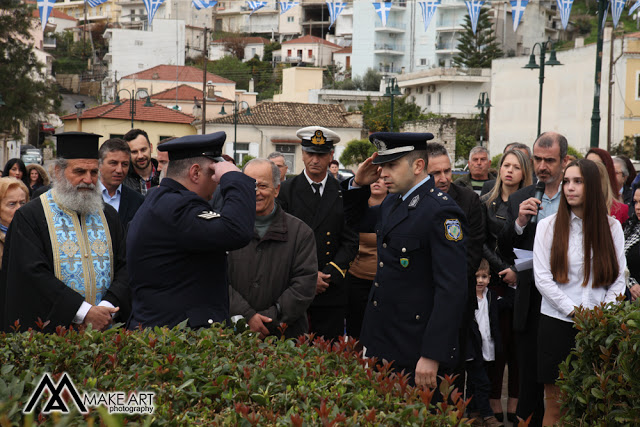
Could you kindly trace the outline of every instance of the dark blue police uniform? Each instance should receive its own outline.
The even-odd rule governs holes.
[[[130,225],[127,238],[127,262],[129,269],[133,300],[133,304],[129,327],[174,326],[188,318],[189,327],[203,327],[215,322],[226,321],[229,317],[229,304],[226,259],[226,252],[244,247],[252,239],[255,220],[255,181],[240,172],[228,172],[222,176],[219,184],[224,200],[224,205],[220,212],[212,211],[207,201],[171,178],[165,178],[156,189],[148,195]],[[175,157],[171,155],[185,144],[195,145],[194,158],[203,152],[209,157],[219,157],[225,134],[213,138],[209,135],[184,137],[164,144],[158,148],[169,151],[170,163]],[[209,137],[208,141],[215,138],[215,154],[199,146],[202,137]]]
[[[380,206],[368,207],[369,187],[348,190],[349,182],[342,182],[347,220],[360,232],[375,232],[377,236],[378,267],[366,308],[360,340],[367,349],[366,355],[394,361],[394,368],[413,372],[420,357],[436,360],[442,365],[451,366],[457,361],[458,332],[467,297],[466,252],[464,244],[466,225],[463,212],[448,195],[434,187],[434,179],[429,179],[409,195],[405,201],[398,202],[400,194],[390,194]],[[402,138],[411,138],[417,134],[387,134],[387,143],[384,151],[379,148],[379,155],[402,144]],[[428,133],[423,145],[433,136]],[[381,134],[373,134],[370,139],[374,140]],[[410,141],[417,150],[421,146]]]

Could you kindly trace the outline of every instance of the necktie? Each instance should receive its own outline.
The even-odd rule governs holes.
[[[320,183],[312,183],[311,185],[313,188],[317,199],[320,199],[321,197],[320,189],[321,189],[322,184]]]

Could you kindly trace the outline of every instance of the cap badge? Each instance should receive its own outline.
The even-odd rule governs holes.
[[[374,139],[374,142],[378,149],[378,151],[382,151],[383,152],[387,150],[387,146],[385,142],[381,140],[377,139]]]
[[[311,138],[311,142],[316,145],[324,145],[326,141],[326,139],[323,134],[324,133],[320,130],[315,130],[315,135]]]
[[[196,216],[203,219],[209,220],[221,217],[221,215],[215,212],[211,211],[201,211],[203,212]]]

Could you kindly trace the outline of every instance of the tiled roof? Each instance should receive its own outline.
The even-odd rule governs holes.
[[[352,47],[350,46],[348,47],[346,47],[334,52],[334,54],[348,54],[352,53]]]
[[[295,39],[288,41],[282,43],[282,45],[295,44],[313,44],[315,43],[337,48],[341,49],[342,47],[334,43],[328,41],[322,38],[310,35],[305,35],[305,36]]]
[[[195,98],[201,101],[203,98],[203,93],[201,89],[197,89],[191,86],[184,84],[177,87],[177,97],[176,94],[176,88],[171,88],[153,95],[150,97],[154,100],[179,100],[177,101],[193,100]],[[228,100],[222,97],[217,96],[213,98],[207,98],[208,101],[217,102],[223,102]]]
[[[53,8],[51,12],[50,17],[72,21],[77,21],[77,19],[59,10],[60,9]],[[37,8],[32,12],[32,16],[36,18],[40,18],[40,13],[38,8]],[[36,2],[28,2],[26,3],[32,4],[36,4]]]
[[[203,82],[203,70],[195,67],[187,66],[163,65],[159,65],[148,69],[122,77],[125,79],[152,80],[188,82]],[[209,72],[207,72],[207,81],[211,81],[214,83],[220,83],[231,84],[236,83],[232,81]],[[178,69],[178,73],[176,73],[176,66]]]
[[[195,120],[193,116],[168,108],[158,104],[153,104],[153,107],[144,107],[146,100],[136,100],[136,111],[134,116],[134,120],[143,121],[190,124]],[[95,118],[131,120],[130,107],[130,100],[124,100],[121,105],[117,106],[112,103],[105,104],[86,110],[82,114],[81,119],[93,119]],[[76,114],[74,113],[60,118],[64,120],[76,119]]]
[[[266,38],[260,37],[245,37],[241,38],[242,42],[249,44],[266,44],[271,43]],[[233,38],[222,38],[220,39],[214,40],[210,43],[213,44],[222,44],[227,42],[237,40]]]
[[[354,127],[344,116],[348,114],[342,104],[310,104],[287,102],[263,102],[251,108],[251,115],[245,115],[243,110],[238,113],[238,124],[246,124],[271,126],[302,127],[315,125],[330,128],[350,128]],[[208,121],[208,123],[216,123],[233,124],[234,121],[232,111],[227,110],[227,115],[220,118]]]

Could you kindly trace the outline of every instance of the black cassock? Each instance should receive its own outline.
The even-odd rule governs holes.
[[[38,318],[51,321],[44,331],[51,332],[59,325],[68,327],[82,304],[84,297],[60,281],[55,275],[52,247],[47,222],[41,200],[36,198],[17,211],[7,233],[0,275],[0,305],[3,329],[8,331],[18,318],[21,326],[19,331],[24,331],[31,327],[37,330],[36,323]],[[114,278],[103,299],[120,308],[114,321],[126,321],[130,311],[130,293],[126,266],[124,230],[118,217],[117,211],[104,203],[103,208],[111,236],[114,257],[113,264]]]

